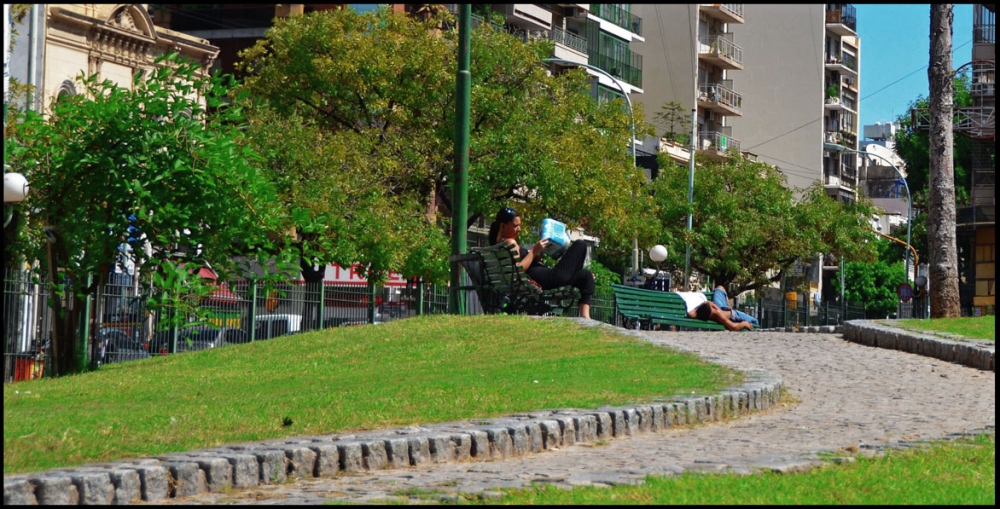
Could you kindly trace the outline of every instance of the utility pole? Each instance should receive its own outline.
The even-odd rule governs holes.
[[[930,4],[930,58],[928,71],[930,123],[929,136],[930,160],[930,176],[927,233],[929,244],[929,268],[931,313],[931,318],[960,317],[960,300],[959,296],[955,188],[953,162],[953,140],[952,135],[954,107],[953,99],[954,91],[952,68],[952,42],[953,4]]]
[[[460,4],[459,19],[458,70],[456,80],[456,122],[453,181],[452,234],[452,256],[461,255],[467,253],[467,214],[469,143],[469,131],[471,78],[470,40],[471,20],[471,4]],[[464,314],[464,301],[461,297],[461,269],[458,261],[452,261],[448,309],[451,314]]]

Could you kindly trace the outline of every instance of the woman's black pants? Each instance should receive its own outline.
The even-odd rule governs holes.
[[[550,268],[536,265],[529,268],[527,272],[528,276],[545,290],[557,288],[568,285],[575,287],[580,291],[581,295],[579,303],[589,305],[595,290],[595,282],[591,271],[583,268],[587,252],[587,247],[585,242],[581,240],[572,241],[570,246],[556,264],[554,268]]]

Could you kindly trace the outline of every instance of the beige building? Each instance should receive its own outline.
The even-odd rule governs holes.
[[[645,20],[644,29],[645,42],[632,45],[643,57],[646,79],[643,95],[639,97],[654,124],[658,123],[652,116],[666,101],[678,101],[687,114],[697,109],[697,151],[713,157],[740,152],[777,167],[787,177],[790,188],[804,188],[820,180],[832,198],[852,201],[856,196],[858,159],[855,155],[824,152],[823,142],[837,143],[853,149],[858,149],[858,121],[860,42],[856,32],[856,18],[853,6],[845,4],[804,4],[784,5],[748,4],[635,4],[634,11]],[[677,147],[661,143],[661,149],[679,160]],[[661,134],[667,126],[658,125]]]
[[[31,109],[46,111],[60,94],[74,94],[80,92],[76,78],[81,74],[97,74],[120,85],[129,86],[136,71],[151,68],[156,58],[170,52],[176,52],[202,64],[204,70],[211,68],[219,50],[206,40],[155,26],[148,13],[147,4],[34,4],[26,15],[18,30],[15,46],[10,58],[10,76],[37,89]]]

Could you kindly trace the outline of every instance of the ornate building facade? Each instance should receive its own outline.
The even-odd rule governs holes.
[[[60,94],[78,94],[76,78],[82,74],[94,74],[123,86],[131,86],[133,76],[140,70],[151,69],[157,57],[174,52],[200,63],[205,73],[211,68],[219,50],[207,40],[155,26],[145,4],[34,4],[15,27],[18,31],[10,60],[10,76],[21,83],[34,86],[36,92],[30,105],[32,109],[47,111]]]

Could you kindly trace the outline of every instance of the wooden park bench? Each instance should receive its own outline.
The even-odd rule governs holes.
[[[673,325],[679,328],[710,330],[726,330],[725,326],[713,321],[704,321],[687,317],[687,310],[683,299],[675,293],[627,286],[616,284],[612,286],[616,302],[616,309],[626,320],[626,328],[633,324],[646,325],[647,330],[652,324],[667,325]],[[705,292],[710,302],[712,296],[711,292]]]
[[[485,313],[492,314],[500,313],[542,315],[557,313],[563,315],[580,300],[580,291],[570,285],[550,290],[541,290],[531,281],[524,270],[516,264],[521,260],[519,256],[510,250],[513,244],[507,240],[492,246],[479,248],[472,248],[470,254],[451,257],[463,265],[473,285]]]

